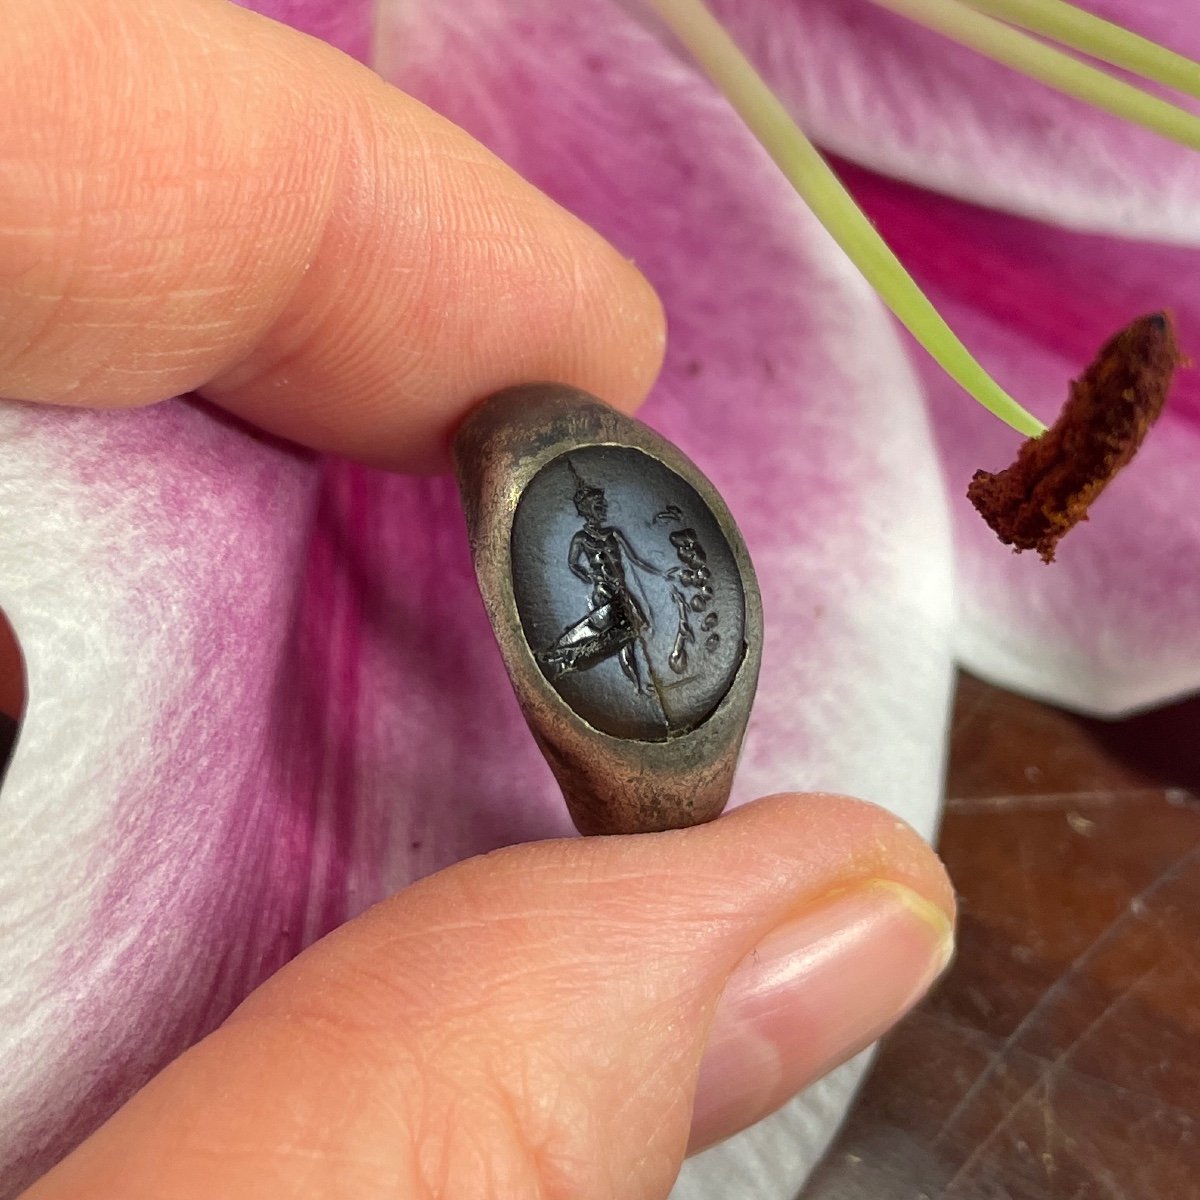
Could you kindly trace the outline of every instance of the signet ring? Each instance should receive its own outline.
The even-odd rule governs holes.
[[[721,496],[690,460],[651,428],[577,389],[555,383],[510,388],[483,402],[464,422],[455,438],[454,457],[479,587],[524,717],[559,783],[574,824],[584,834],[648,832],[703,823],[719,815],[727,801],[755,690],[761,657],[762,613],[758,586],[745,544]]]

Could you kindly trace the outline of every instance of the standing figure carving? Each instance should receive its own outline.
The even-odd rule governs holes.
[[[510,534],[513,591],[528,653],[566,706],[594,728],[612,736],[654,742],[685,735],[711,714],[739,669],[745,652],[745,598],[739,566],[713,512],[683,479],[640,450],[598,443],[555,456],[538,468],[515,509]]]
[[[586,669],[616,654],[623,672],[639,693],[645,689],[635,651],[642,633],[651,629],[651,619],[633,591],[626,570],[626,561],[656,577],[664,572],[638,555],[621,529],[608,524],[608,505],[604,489],[585,483],[573,470],[578,486],[572,500],[584,526],[573,535],[566,560],[573,575],[592,587],[589,615],[564,631],[555,643],[537,656],[552,677]]]

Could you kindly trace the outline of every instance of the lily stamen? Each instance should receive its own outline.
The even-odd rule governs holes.
[[[1064,46],[1196,98],[1200,98],[1200,64],[1109,21],[1061,0],[965,0],[970,6],[997,19],[1050,39]]]
[[[981,11],[991,0],[975,8],[958,0],[871,0],[878,6],[892,11],[1064,93],[1193,149],[1200,149],[1200,119],[1193,114],[1085,62]]]
[[[876,231],[814,146],[702,0],[648,0],[650,6],[732,105],[820,221],[892,311],[946,372],[992,413],[1028,438],[1014,466],[1001,473],[977,472],[969,498],[1005,542],[1019,549],[1036,549],[1048,563],[1062,534],[1085,518],[1091,503],[1131,458],[1162,409],[1179,356],[1169,318],[1163,313],[1140,319],[1106,345],[1084,376],[1072,384],[1069,402],[1050,432],[991,379],[949,327]],[[1200,150],[1200,119],[958,0],[871,0],[975,50],[1106,111]],[[1018,14],[1025,0],[978,0]],[[1134,61],[1131,49],[1117,39],[1122,62]],[[1166,63],[1154,62],[1160,76]]]

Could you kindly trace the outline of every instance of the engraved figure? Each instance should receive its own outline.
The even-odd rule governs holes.
[[[590,612],[585,618],[566,629],[552,646],[536,655],[552,677],[588,669],[616,654],[624,675],[642,693],[643,683],[634,648],[642,635],[651,628],[651,621],[631,589],[626,573],[626,561],[658,577],[664,573],[638,555],[621,529],[608,524],[608,502],[603,488],[587,485],[571,467],[578,485],[572,501],[584,524],[572,537],[566,563],[575,576],[592,587]]]

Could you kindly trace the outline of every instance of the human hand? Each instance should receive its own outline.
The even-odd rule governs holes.
[[[948,888],[929,850],[886,813],[848,801],[809,796],[760,802],[701,829],[644,838],[538,843],[461,864],[412,887],[318,945],[256,992],[223,1027],[171,1067],[28,1195],[88,1197],[664,1195],[684,1153],[743,1127],[879,1034],[925,988],[948,951]],[[187,391],[296,442],[403,469],[439,467],[453,423],[474,400],[509,383],[561,378],[631,408],[650,386],[662,347],[661,318],[652,292],[627,262],[459,132],[326,47],[221,3],[99,0],[12,0],[6,11],[5,79],[0,226],[0,395],[50,403],[135,405]]]
[[[742,807],[709,825],[661,834],[532,843],[463,862],[408,888],[315,945],[253,993],[223,1026],[161,1073],[79,1149],[26,1194],[28,1200],[116,1197],[126,1200],[458,1198],[535,1196],[631,1200],[666,1197],[685,1154],[738,1132],[877,1038],[923,994],[949,957],[951,900],[944,876],[925,843],[883,810],[844,798],[779,796]]]

